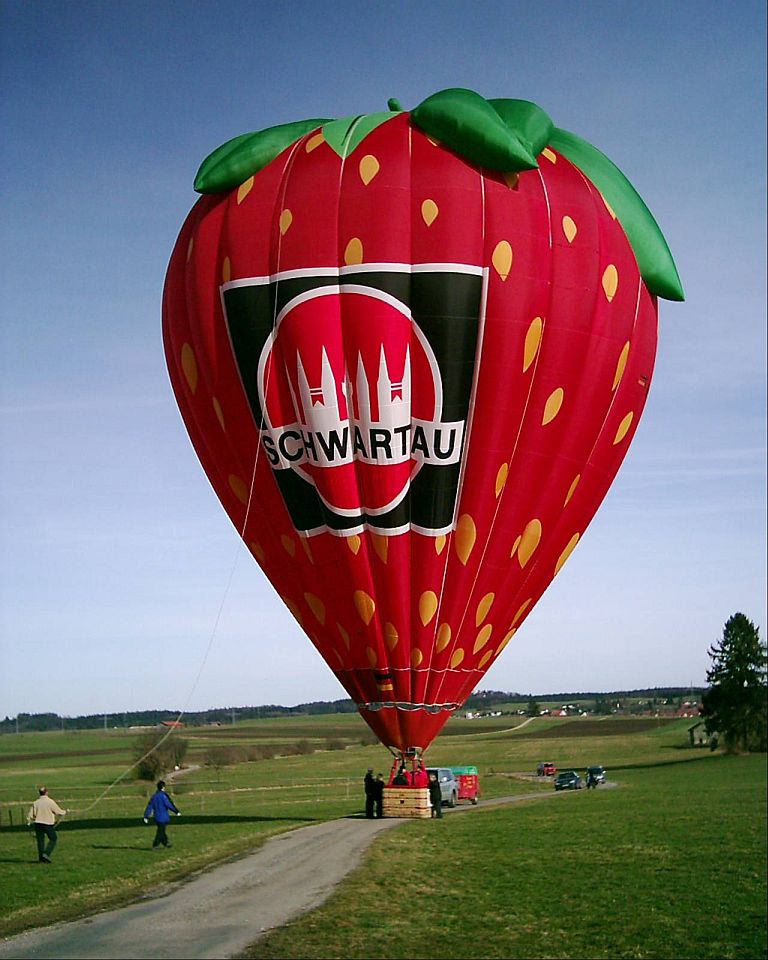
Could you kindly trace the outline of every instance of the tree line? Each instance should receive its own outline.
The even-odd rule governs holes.
[[[15,717],[6,716],[0,723],[0,734],[23,732],[41,732],[68,729],[86,730],[156,726],[165,721],[174,721],[179,715],[179,711],[170,709],[149,710],[91,714],[65,717],[53,712],[33,713],[20,713]],[[183,718],[185,726],[213,724],[230,724],[234,714],[238,720],[352,713],[358,711],[354,702],[348,698],[329,701],[312,701],[292,706],[270,705],[216,708],[185,713]],[[623,699],[646,697],[650,700],[678,700],[691,694],[700,695],[703,688],[679,687],[660,687],[624,691],[551,693],[536,695],[536,701],[569,700],[594,700],[597,704]],[[466,710],[489,709],[500,704],[530,701],[531,696],[509,691],[481,690],[472,694],[463,705]]]

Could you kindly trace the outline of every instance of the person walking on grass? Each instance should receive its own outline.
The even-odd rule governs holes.
[[[52,863],[52,853],[57,843],[56,818],[66,815],[67,811],[63,809],[48,795],[47,788],[43,786],[39,788],[39,797],[31,806],[27,816],[28,825],[34,823],[39,862]]]
[[[152,847],[156,848],[161,845],[167,848],[172,846],[167,836],[167,826],[170,821],[171,811],[180,817],[180,813],[170,798],[165,792],[165,782],[161,779],[157,784],[157,789],[149,801],[144,814],[144,822],[148,824],[150,816],[154,816],[156,827],[156,831]]]

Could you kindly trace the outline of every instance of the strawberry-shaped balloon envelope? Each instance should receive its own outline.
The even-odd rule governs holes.
[[[194,185],[202,195],[181,229],[168,269],[164,295],[164,342],[172,385],[193,445],[221,502],[257,562],[381,741],[397,754],[423,751],[501,653],[579,542],[622,462],[642,414],[653,371],[657,334],[657,298],[683,299],[675,264],[653,217],[626,178],[600,151],[554,125],[543,110],[524,100],[487,100],[467,89],[447,89],[408,112],[390,100],[390,111],[337,120],[315,119],[277,126],[230,140],[204,160]]]

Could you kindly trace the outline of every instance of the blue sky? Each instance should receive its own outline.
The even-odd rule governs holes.
[[[336,698],[345,695],[247,554],[204,477],[181,424],[165,371],[160,332],[160,304],[165,268],[178,231],[195,198],[191,182],[202,158],[234,135],[310,116],[345,116],[384,109],[390,96],[409,108],[442,87],[467,86],[488,97],[527,98],[609,155],[632,181],[656,217],[672,250],[687,294],[685,304],[661,303],[659,359],[644,420],[614,486],[571,560],[481,686],[536,693],[704,683],[708,646],[736,610],[766,628],[765,12],[763,2],[442,2],[61,2],[4,0],[0,8],[2,322],[0,358],[0,715],[51,710],[66,714],[165,707],[178,709]]]

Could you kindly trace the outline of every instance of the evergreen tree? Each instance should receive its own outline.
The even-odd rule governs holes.
[[[706,675],[710,686],[703,696],[701,714],[705,722],[705,729],[709,735],[718,734],[729,750],[747,750],[766,751],[768,729],[768,702],[766,682],[766,645],[760,641],[758,628],[742,613],[736,613],[726,622],[721,642],[711,645],[708,651],[712,664]]]

